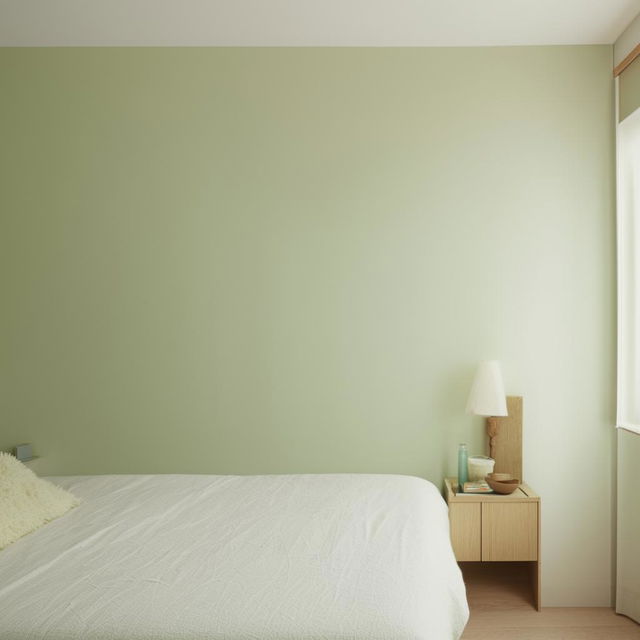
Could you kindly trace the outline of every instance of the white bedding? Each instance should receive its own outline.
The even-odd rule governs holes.
[[[446,505],[433,484],[405,475],[332,475],[250,476],[208,476],[186,475],[63,477],[49,479],[77,495],[83,501],[76,509],[0,552],[0,639],[5,640],[448,640],[459,638],[468,616],[464,585],[450,545]]]

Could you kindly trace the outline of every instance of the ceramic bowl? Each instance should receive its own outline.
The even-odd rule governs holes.
[[[502,481],[498,481],[491,478],[487,476],[486,480],[489,485],[496,493],[503,494],[511,494],[519,487],[520,483],[520,479],[513,479]]]

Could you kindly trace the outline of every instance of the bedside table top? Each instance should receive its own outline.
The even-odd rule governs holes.
[[[447,503],[456,502],[535,502],[539,502],[540,498],[538,494],[530,488],[527,484],[523,483],[512,493],[507,495],[495,494],[482,494],[458,493],[457,488],[457,478],[445,478],[445,498]]]

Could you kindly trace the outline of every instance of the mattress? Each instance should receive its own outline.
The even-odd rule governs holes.
[[[447,507],[436,488],[425,480],[402,475],[329,475],[229,476],[168,475],[59,477],[49,479],[82,499],[79,507],[0,552],[0,639],[5,640],[448,640],[459,638],[468,617],[464,585],[450,545]]]

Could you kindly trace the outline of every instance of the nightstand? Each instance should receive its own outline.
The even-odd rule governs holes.
[[[508,495],[488,494],[466,494],[457,492],[457,479],[448,477],[445,481],[445,498],[449,508],[450,532],[453,549],[458,562],[479,562],[484,563],[501,562],[526,563],[531,577],[533,603],[539,611],[540,605],[540,498],[528,485],[523,484],[513,493]]]

